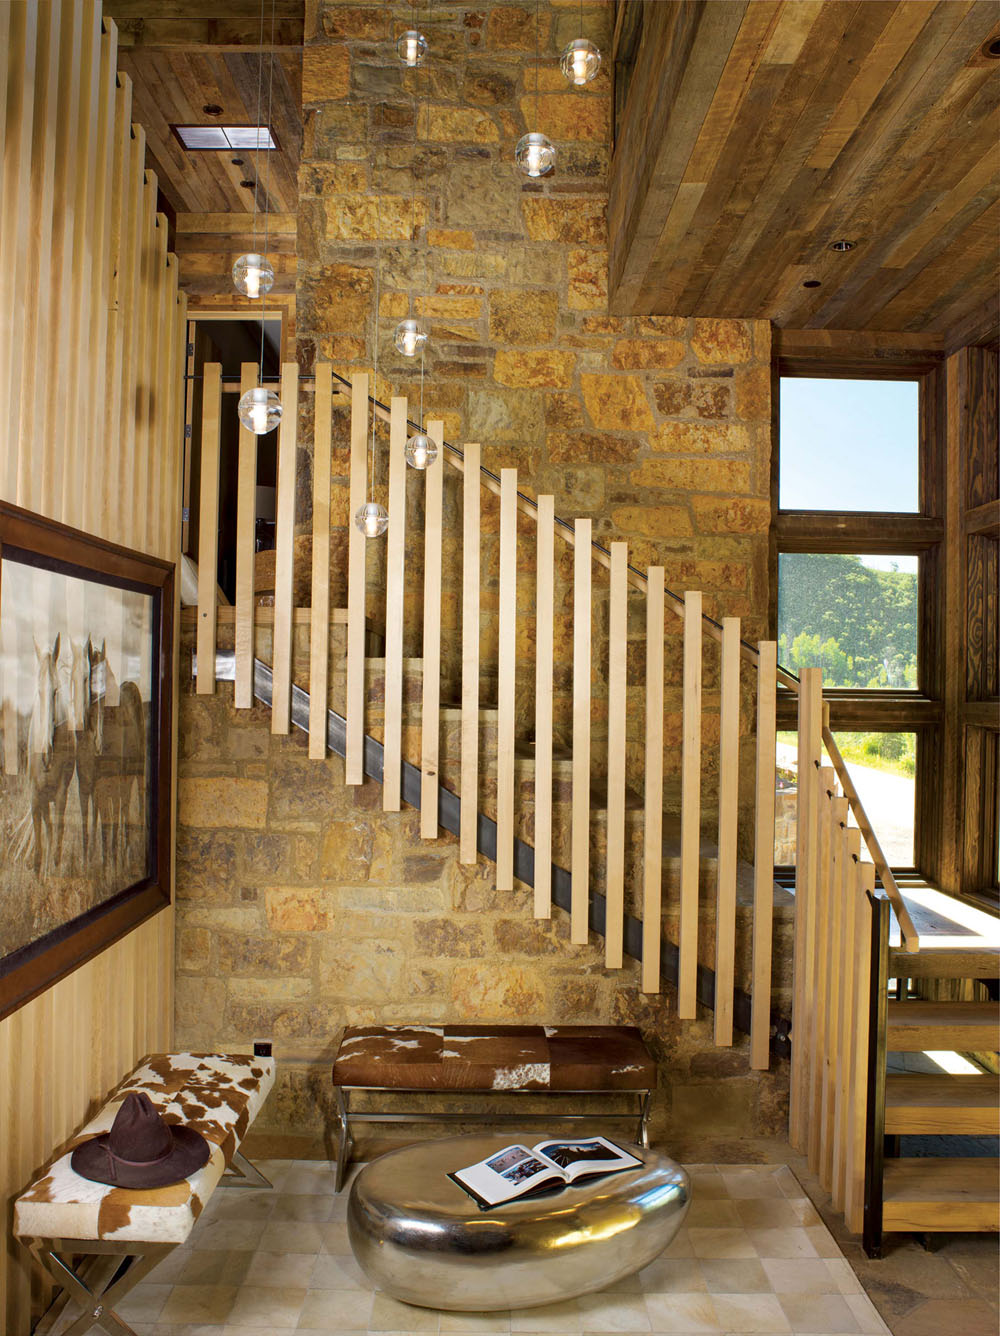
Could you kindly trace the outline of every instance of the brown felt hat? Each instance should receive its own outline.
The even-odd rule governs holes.
[[[206,1164],[210,1156],[210,1145],[201,1134],[187,1126],[166,1124],[146,1093],[139,1092],[126,1095],[109,1132],[78,1145],[71,1155],[71,1166],[80,1175],[90,1180],[128,1189],[152,1189],[179,1183]]]

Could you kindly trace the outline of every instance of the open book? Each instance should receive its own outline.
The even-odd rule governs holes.
[[[520,1145],[509,1145],[486,1159],[447,1175],[478,1202],[482,1209],[488,1209],[505,1202],[567,1185],[579,1179],[618,1172],[641,1165],[641,1160],[601,1136],[582,1140],[545,1140],[530,1148]]]

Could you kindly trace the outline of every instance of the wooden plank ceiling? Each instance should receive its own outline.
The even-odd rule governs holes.
[[[768,318],[788,328],[932,332],[955,344],[991,335],[998,320],[998,236],[1000,232],[1000,5],[990,0],[728,0],[623,0],[616,28],[621,92],[609,206],[612,308],[615,312]],[[841,239],[855,243],[845,254],[829,249]]]

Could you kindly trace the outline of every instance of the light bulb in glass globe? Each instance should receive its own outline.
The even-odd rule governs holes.
[[[549,172],[555,164],[556,150],[546,136],[537,132],[532,132],[525,135],[518,141],[515,151],[515,159],[520,170],[530,177],[539,177]]]
[[[366,538],[375,538],[384,534],[388,526],[389,518],[387,510],[381,504],[370,501],[360,506],[355,515],[355,522],[358,528]]]
[[[424,470],[437,459],[438,449],[436,443],[424,432],[418,431],[407,440],[404,452],[407,464],[418,470]]]
[[[283,408],[280,400],[275,392],[264,387],[255,387],[245,392],[239,400],[238,409],[239,420],[245,428],[257,435],[267,434],[277,426],[281,419]]]
[[[396,44],[397,54],[404,65],[411,68],[420,64],[426,55],[428,48],[427,39],[417,30],[408,30],[399,37]]]
[[[583,86],[595,78],[599,70],[601,62],[601,53],[595,45],[583,37],[579,37],[568,44],[562,53],[560,60],[560,67],[565,77],[575,86]]]
[[[232,275],[235,287],[240,293],[254,300],[269,292],[273,285],[275,277],[273,267],[265,256],[253,252],[239,256],[233,266]]]
[[[421,322],[414,319],[404,319],[398,323],[394,332],[394,345],[401,354],[408,357],[414,357],[422,351],[427,342],[427,334]]]

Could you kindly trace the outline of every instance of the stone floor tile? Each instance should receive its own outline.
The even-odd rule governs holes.
[[[306,1294],[299,1317],[299,1328],[327,1332],[343,1332],[361,1330],[367,1333],[374,1295],[370,1290],[343,1289],[338,1291],[310,1289]]]
[[[996,1310],[990,1304],[978,1299],[943,1300],[931,1299],[923,1302],[904,1316],[893,1323],[894,1336],[943,1336],[946,1332],[955,1336],[996,1336],[998,1327]]]
[[[798,1179],[788,1166],[783,1164],[775,1166],[774,1181],[779,1187],[782,1195],[788,1198],[801,1198],[807,1195]]]
[[[281,1193],[322,1195],[321,1196],[335,1195],[335,1171],[329,1163],[324,1161],[312,1161],[308,1162],[294,1162],[284,1177],[281,1187]],[[346,1189],[342,1195],[346,1195]]]
[[[783,1294],[778,1297],[796,1336],[806,1336],[811,1333],[821,1333],[826,1336],[836,1333],[857,1333],[862,1329],[846,1297],[836,1294]]]
[[[745,1228],[767,1229],[774,1228],[792,1228],[821,1225],[821,1219],[808,1199],[789,1199],[783,1198],[743,1199],[734,1202],[739,1218],[737,1222]]]
[[[635,1332],[651,1330],[648,1311],[641,1295],[609,1294],[604,1291],[579,1297],[578,1302],[582,1317],[582,1330],[586,1333]]]
[[[715,1307],[711,1297],[706,1293],[674,1294],[655,1295],[646,1293],[645,1300],[652,1331],[659,1333],[716,1333],[724,1330],[718,1324]]]
[[[858,1330],[868,1336],[885,1336],[889,1332],[889,1328],[867,1294],[850,1294],[843,1297],[851,1310],[858,1325]],[[969,1336],[957,1326],[953,1329],[957,1336],[960,1331],[962,1336]],[[947,1327],[938,1331],[952,1331]]]
[[[674,1258],[662,1256],[637,1273],[641,1289],[646,1293],[691,1293],[705,1291],[707,1286],[701,1261],[694,1258]]]
[[[268,1219],[275,1221],[292,1221],[325,1222],[331,1218],[333,1207],[333,1194],[283,1193],[275,1197],[273,1209]]]
[[[727,1189],[726,1183],[718,1173],[700,1173],[690,1175],[692,1202],[696,1203],[704,1200],[727,1199],[730,1195]]]
[[[581,1333],[583,1317],[577,1300],[573,1299],[551,1304],[514,1310],[510,1312],[511,1333]]]
[[[765,1269],[757,1259],[706,1259],[699,1264],[709,1293],[740,1294],[770,1293],[772,1289]]]
[[[238,1286],[242,1283],[254,1253],[245,1250],[229,1251],[207,1249],[192,1251],[186,1255],[183,1267],[175,1283],[186,1285],[229,1285]]]
[[[335,1255],[323,1253],[312,1258],[313,1266],[308,1286],[311,1289],[371,1289],[370,1284],[358,1265],[353,1256]]]
[[[796,1228],[755,1228],[745,1231],[759,1258],[796,1258],[817,1257],[817,1251],[806,1229]]]
[[[735,1294],[713,1294],[713,1301],[719,1326],[726,1331],[738,1331],[742,1333],[787,1333],[798,1330],[791,1326],[778,1298],[773,1294]]]
[[[721,1166],[720,1175],[730,1198],[772,1199],[782,1196],[780,1184],[772,1166],[766,1166],[746,1168],[733,1168]]]
[[[825,1258],[835,1258],[841,1255],[839,1246],[825,1225],[818,1224],[804,1226],[807,1236],[816,1254]]]
[[[176,1248],[170,1253],[153,1269],[142,1283],[164,1283],[171,1284],[176,1283],[184,1268],[192,1256],[192,1252],[189,1246],[185,1245]]]
[[[285,1330],[296,1328],[306,1295],[306,1288],[286,1286],[279,1289],[260,1286],[244,1285],[239,1291],[228,1319],[229,1325],[245,1325],[248,1329]]]
[[[759,1255],[749,1235],[745,1230],[737,1228],[696,1228],[687,1230],[694,1255],[700,1258],[751,1258]]]
[[[825,1258],[824,1263],[839,1292],[843,1294],[860,1294],[864,1292],[861,1283],[850,1264],[844,1258]]]
[[[236,1298],[237,1288],[231,1285],[174,1285],[159,1315],[159,1321],[166,1323],[226,1323]]]
[[[767,1274],[771,1289],[778,1294],[801,1293],[812,1294],[841,1293],[838,1282],[830,1272],[826,1260],[818,1258],[775,1259],[763,1259],[762,1265]]]
[[[661,1255],[667,1258],[692,1258],[694,1254],[687,1230],[682,1227]]]
[[[405,1333],[409,1336],[415,1336],[419,1333],[438,1333],[440,1324],[440,1313],[436,1310],[405,1304],[381,1292],[375,1292],[369,1322],[369,1330],[373,1333],[380,1332]]]
[[[284,1253],[260,1250],[251,1256],[244,1283],[252,1287],[309,1289],[316,1262],[316,1255],[312,1253]]]
[[[192,1249],[224,1251],[246,1250],[253,1251],[258,1247],[265,1227],[265,1220],[237,1218],[210,1219],[197,1222],[191,1235],[190,1242]]]
[[[443,1336],[473,1336],[477,1333],[510,1333],[510,1313],[506,1311],[499,1312],[441,1312],[439,1329]]]
[[[270,1189],[253,1190],[235,1189],[226,1193],[219,1189],[213,1196],[200,1220],[237,1219],[247,1220],[268,1218],[273,1210],[277,1194]]]
[[[324,1224],[319,1224],[313,1227],[317,1230],[321,1243],[321,1250],[334,1255],[352,1255],[349,1240],[346,1221],[332,1221]]]
[[[324,1237],[321,1232],[326,1226],[310,1222],[294,1221],[289,1220],[277,1221],[272,1220],[262,1229],[257,1245],[261,1250],[277,1252],[293,1252],[317,1254],[323,1250]]]
[[[686,1228],[742,1228],[744,1223],[737,1211],[737,1203],[727,1198],[709,1199],[700,1198],[695,1191],[689,1210],[685,1217]]]
[[[118,1302],[115,1311],[132,1326],[138,1323],[151,1323],[156,1322],[173,1287],[170,1283],[152,1283],[147,1281],[138,1286]]]

